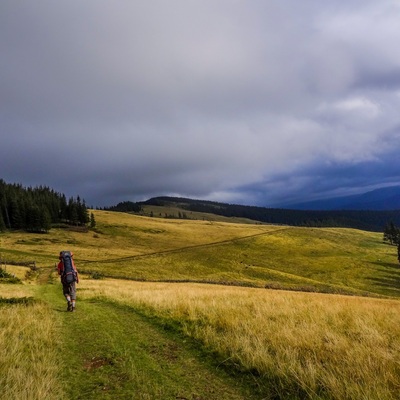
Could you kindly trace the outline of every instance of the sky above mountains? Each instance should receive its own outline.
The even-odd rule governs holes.
[[[264,206],[358,193],[400,183],[400,23],[400,2],[396,0],[303,1],[219,0],[119,0],[55,1],[1,0],[0,8],[0,177],[9,183],[20,183],[26,186],[47,185],[70,196],[81,195],[89,205],[104,206],[127,200],[137,201],[160,195],[169,195]]]

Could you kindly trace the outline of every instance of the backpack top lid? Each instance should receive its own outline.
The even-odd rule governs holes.
[[[71,257],[71,258],[73,257],[73,253],[70,251],[60,251],[59,259],[61,260],[62,259],[65,257]]]

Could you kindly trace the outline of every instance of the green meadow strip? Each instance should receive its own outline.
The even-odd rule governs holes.
[[[61,320],[60,333],[63,339],[58,343],[62,359],[59,378],[69,399],[129,399],[166,400],[171,399],[244,400],[261,399],[255,388],[236,379],[217,367],[211,360],[206,360],[191,341],[159,325],[135,312],[132,308],[98,299],[86,300],[78,300],[76,313],[65,312],[65,305],[61,297],[59,285],[52,285],[42,294],[46,301],[54,304],[54,308]]]

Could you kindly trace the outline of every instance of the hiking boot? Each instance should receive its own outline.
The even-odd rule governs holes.
[[[69,311],[74,312],[76,311],[75,306],[71,306],[71,310]]]
[[[72,311],[72,303],[70,302],[68,302],[67,311]]]

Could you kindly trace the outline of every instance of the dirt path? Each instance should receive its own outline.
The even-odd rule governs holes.
[[[80,265],[86,265],[94,263],[99,264],[105,264],[122,262],[130,260],[136,260],[151,257],[174,253],[178,253],[193,249],[204,248],[219,246],[224,245],[228,243],[237,242],[247,240],[262,236],[269,236],[277,233],[283,231],[288,230],[293,228],[290,227],[286,227],[264,232],[257,233],[251,235],[241,236],[225,240],[200,244],[170,249],[161,251],[153,252],[130,256],[118,258],[99,260],[92,261],[86,260],[80,260]]]
[[[41,296],[50,306],[60,323],[60,354],[63,380],[67,397],[73,399],[137,399],[160,400],[177,399],[184,400],[259,399],[263,397],[256,394],[256,388],[249,383],[248,377],[243,380],[241,374],[235,377],[216,364],[213,358],[200,349],[199,345],[160,324],[139,314],[132,308],[100,300],[92,301],[78,301],[76,313],[67,313],[59,284],[47,284],[40,287]]]

